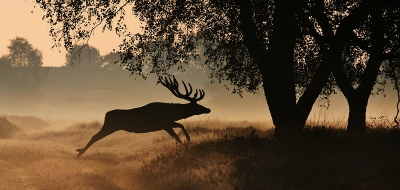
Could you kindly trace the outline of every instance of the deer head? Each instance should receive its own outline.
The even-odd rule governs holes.
[[[197,104],[197,102],[203,99],[205,95],[205,94],[204,90],[200,89],[196,89],[194,94],[192,98],[191,95],[193,91],[193,89],[190,83],[189,82],[187,86],[183,80],[182,83],[183,85],[185,90],[185,94],[182,94],[179,90],[179,84],[175,77],[173,75],[171,79],[171,77],[165,77],[163,81],[161,78],[159,80],[161,84],[171,91],[172,94],[179,98],[186,100],[190,102],[187,106],[187,114],[190,115],[197,115],[206,113],[210,113],[211,110],[201,105]]]

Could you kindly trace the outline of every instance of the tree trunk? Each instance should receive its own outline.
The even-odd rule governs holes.
[[[331,63],[327,60],[329,60],[329,52],[325,48],[321,48],[322,60],[320,64],[316,69],[312,78],[306,89],[302,95],[299,99],[296,106],[296,111],[294,116],[295,118],[294,124],[295,128],[303,129],[305,125],[309,115],[316,100],[322,91],[322,90],[326,83],[328,78],[331,73]]]
[[[344,72],[341,62],[339,54],[333,55],[332,60],[337,62],[335,66],[334,73],[336,81],[341,90],[348,101],[349,109],[348,125],[347,129],[349,133],[358,134],[362,134],[366,132],[366,108],[368,104],[368,100],[376,80],[380,68],[381,58],[375,54],[370,54],[370,56],[366,67],[361,77],[360,83],[356,89],[352,86],[350,81]]]
[[[254,14],[250,3],[243,1],[240,5],[240,12],[239,19],[241,24],[240,26],[243,36],[244,43],[253,59],[257,64],[263,79],[263,87],[267,102],[276,131],[293,128],[293,116],[295,112],[296,101],[295,86],[293,75],[293,55],[297,34],[297,27],[295,19],[295,9],[299,7],[294,4],[298,1],[283,0],[281,1],[276,1],[273,18],[274,25],[274,29],[269,37],[268,52],[266,49],[266,43],[264,34],[260,32],[254,22],[253,18]]]
[[[381,63],[380,59],[376,59],[377,56],[371,55],[367,67],[364,72],[362,77],[361,82],[354,94],[348,97],[346,97],[348,101],[349,107],[349,112],[348,125],[347,130],[351,133],[366,133],[366,110],[368,103],[369,98],[379,71],[380,63]]]
[[[274,30],[269,38],[268,51],[266,51],[265,44],[263,37],[258,35],[259,33],[252,18],[253,14],[250,4],[242,2],[239,17],[244,42],[254,60],[258,66],[263,79],[263,83],[264,91],[275,129],[275,137],[289,137],[284,139],[289,139],[295,136],[302,130],[314,104],[327,80],[331,71],[330,63],[326,57],[329,53],[323,52],[324,60],[317,69],[311,81],[303,95],[296,105],[296,99],[293,64],[293,54],[297,36],[296,9],[300,7],[298,1],[292,1],[288,0],[284,1],[275,1],[274,16],[273,14]]]
[[[352,134],[362,134],[366,133],[366,110],[368,103],[368,101],[370,94],[363,94],[362,97],[356,97],[348,100],[349,109],[349,113],[347,131],[348,132]]]
[[[268,45],[268,60],[264,60],[263,64],[267,63],[264,72],[266,73],[264,83],[265,87],[264,90],[267,98],[268,106],[274,106],[275,117],[273,120],[276,130],[278,131],[282,129],[294,129],[294,118],[296,102],[294,75],[293,67],[294,63],[293,57],[296,40],[298,34],[297,29],[295,12],[298,7],[296,2],[289,0],[283,0],[281,1],[275,1],[274,5],[275,7],[273,17],[274,28],[270,38],[270,41]]]

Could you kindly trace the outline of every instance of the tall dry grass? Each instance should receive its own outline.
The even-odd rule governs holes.
[[[251,122],[234,122],[219,120],[207,120],[199,121],[182,121],[192,138],[191,144],[177,145],[173,138],[163,131],[144,134],[136,134],[119,131],[97,142],[80,158],[76,158],[75,149],[83,147],[100,128],[101,124],[97,122],[78,123],[62,131],[48,131],[0,140],[0,189],[189,189],[193,190],[200,189],[399,189],[398,177],[400,173],[400,132],[384,128],[371,128],[368,135],[356,138],[343,135],[343,129],[336,126],[310,127],[295,140],[277,141],[272,138],[273,129],[263,121]],[[178,136],[185,137],[178,128]]]

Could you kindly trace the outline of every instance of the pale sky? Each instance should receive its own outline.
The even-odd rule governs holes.
[[[50,27],[45,20],[41,20],[44,13],[38,6],[34,8],[35,5],[34,0],[0,0],[2,6],[0,6],[0,24],[1,28],[0,33],[0,56],[7,54],[8,52],[7,46],[10,44],[10,40],[17,36],[25,38],[36,48],[42,51],[43,55],[43,60],[44,66],[62,66],[65,62],[65,50],[61,48],[61,54],[58,49],[50,49],[53,45],[51,37],[49,35],[49,29]],[[118,50],[118,46],[121,41],[115,33],[115,31],[105,31],[105,33],[101,33],[101,28],[98,28],[90,40],[89,44],[99,49],[101,54],[104,55],[110,52],[114,49]],[[126,18],[132,20],[128,26],[132,32],[139,32],[138,21],[132,16],[127,15]],[[131,13],[127,9],[126,14]]]

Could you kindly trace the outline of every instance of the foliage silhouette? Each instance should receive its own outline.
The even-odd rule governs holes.
[[[105,137],[119,130],[123,130],[136,133],[146,133],[155,131],[164,130],[178,142],[182,144],[180,139],[173,129],[174,128],[180,128],[184,133],[188,142],[190,141],[190,137],[186,131],[183,125],[175,122],[176,121],[190,117],[194,115],[209,113],[210,109],[204,107],[196,103],[204,98],[205,94],[203,90],[196,90],[195,94],[191,98],[190,96],[193,90],[190,84],[188,84],[189,90],[183,80],[182,82],[185,88],[185,94],[181,94],[179,91],[179,85],[174,76],[173,79],[166,77],[164,81],[160,79],[160,83],[167,88],[177,97],[188,101],[191,103],[183,104],[178,104],[154,102],[141,107],[128,110],[113,110],[106,113],[104,124],[98,133],[94,135],[84,148],[75,150],[78,152],[78,157],[82,155],[92,144]]]
[[[233,92],[239,94],[243,91],[255,92],[262,87],[264,92],[277,134],[293,130],[297,131],[302,129],[314,103],[320,94],[323,99],[327,99],[331,93],[335,93],[336,83],[349,102],[349,130],[365,132],[365,109],[381,62],[392,58],[380,55],[397,52],[398,37],[397,33],[399,2],[393,0],[377,1],[365,0],[343,1],[292,1],[288,0],[276,1],[243,1],[239,0],[219,1],[132,1],[108,3],[102,2],[59,2],[65,6],[56,6],[43,0],[37,0],[40,7],[46,11],[46,16],[51,26],[50,34],[55,40],[54,46],[72,48],[72,40],[88,40],[96,27],[101,26],[103,30],[115,30],[117,34],[125,37],[119,49],[123,52],[122,63],[133,73],[145,77],[149,74],[165,75],[169,69],[176,67],[182,71],[188,66],[195,64],[210,68],[209,76],[212,82],[227,80],[234,86]],[[125,8],[131,7],[133,12],[142,23],[142,33],[133,34],[129,32],[124,20]],[[384,19],[383,26],[375,21],[380,19]],[[117,24],[113,25],[113,19],[118,19]],[[144,71],[143,67],[149,67],[150,71]],[[62,43],[56,39],[67,39]],[[57,19],[53,19],[53,15],[57,15]]]
[[[11,66],[11,62],[9,58],[9,56],[5,55],[4,55],[0,57],[0,68],[4,69],[5,68],[10,68]]]
[[[121,69],[121,67],[120,63],[121,59],[120,60],[121,53],[115,52],[111,52],[102,57],[102,61],[101,59],[102,64],[102,68],[109,70],[114,70]]]

